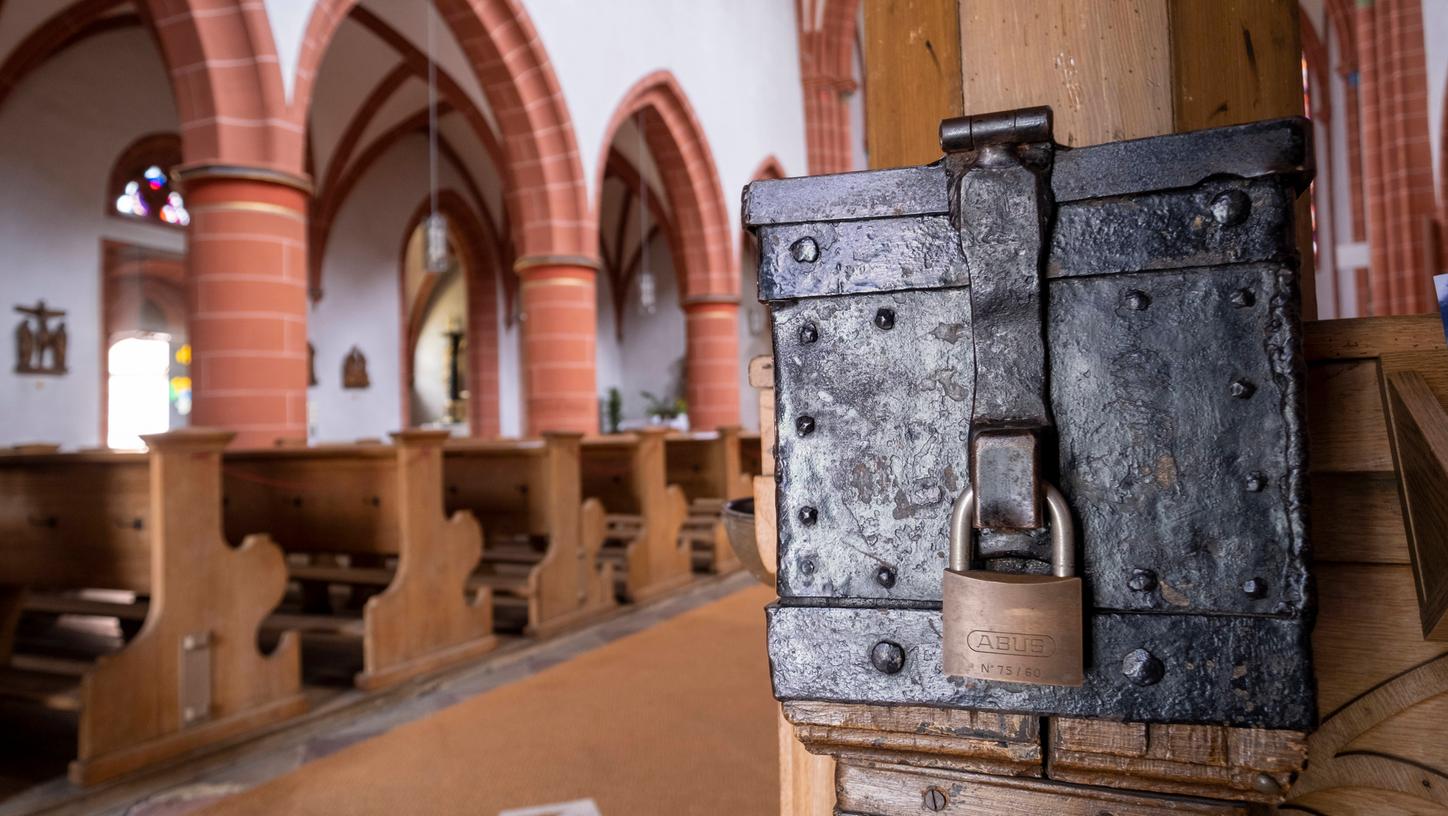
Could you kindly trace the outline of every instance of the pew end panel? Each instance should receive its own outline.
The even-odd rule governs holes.
[[[0,457],[0,484],[24,488],[27,472],[35,472],[34,506],[18,520],[13,492],[0,511],[0,526],[10,547],[24,551],[38,543],[48,544],[49,560],[65,563],[47,566],[27,557],[2,559],[0,583],[55,589],[114,588],[150,595],[139,630],[118,652],[101,657],[79,682],[78,754],[68,773],[75,784],[90,785],[170,760],[297,715],[307,708],[300,689],[299,649],[295,635],[285,633],[268,656],[257,649],[259,624],[286,592],[285,568],[280,550],[264,535],[249,536],[233,549],[221,533],[221,454],[233,434],[203,429],[187,429],[146,437],[149,454],[89,453],[33,458]],[[9,532],[35,529],[33,513],[44,513],[43,538]],[[53,504],[54,488],[69,483],[65,504]]]
[[[752,495],[752,480],[746,471],[742,430],[734,426],[724,426],[715,431],[669,435],[667,442],[668,481],[681,487],[687,498],[689,511],[684,532],[699,559],[697,565],[705,571],[721,574],[734,571],[741,566],[728,542],[728,535],[721,516],[724,503]]]
[[[270,529],[287,552],[331,555],[344,553],[356,560],[379,563],[395,555],[398,567],[392,571],[376,567],[296,569],[295,575],[328,582],[384,584],[385,588],[364,603],[362,618],[363,669],[353,678],[360,689],[379,689],[495,649],[490,591],[467,586],[482,554],[482,534],[477,522],[466,515],[445,516],[442,450],[448,432],[415,430],[394,434],[394,444],[337,445],[238,452],[226,457],[227,528],[234,530]]]
[[[615,521],[615,537],[624,536],[624,595],[628,601],[640,602],[680,587],[692,579],[691,544],[680,535],[689,510],[683,491],[667,481],[666,444],[667,428],[647,428],[631,433],[584,439],[580,450],[584,495],[600,500]]]
[[[445,666],[476,658],[496,648],[497,639],[493,632],[493,593],[489,587],[469,588],[469,580],[484,553],[482,529],[470,512],[457,511],[447,515],[444,507],[443,448],[448,432],[411,430],[395,433],[397,494],[405,498],[398,512],[400,548],[397,571],[386,590],[368,599],[365,606],[364,668],[355,681],[361,689],[383,688]]]
[[[545,433],[542,440],[506,441],[453,440],[445,447],[444,464],[447,509],[471,511],[481,525],[488,544],[480,577],[492,580],[498,602],[520,599],[527,610],[522,624],[525,635],[547,635],[611,609],[615,604],[612,569],[598,561],[605,534],[602,504],[582,500],[580,453],[581,433]],[[523,568],[521,574],[512,575],[501,572],[508,560]]]

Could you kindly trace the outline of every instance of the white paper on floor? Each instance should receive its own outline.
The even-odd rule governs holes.
[[[499,812],[498,816],[602,816],[601,812],[595,802],[591,799],[584,799],[570,802],[508,810]]]

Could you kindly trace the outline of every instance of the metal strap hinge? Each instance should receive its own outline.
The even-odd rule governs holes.
[[[951,217],[968,267],[975,380],[971,425],[971,482],[976,496],[974,526],[1000,530],[1036,529],[1042,526],[1040,435],[1051,426],[1046,369],[1042,282],[1053,203],[1049,178],[1054,154],[1050,108],[1038,107],[944,120],[939,130],[949,176]]]

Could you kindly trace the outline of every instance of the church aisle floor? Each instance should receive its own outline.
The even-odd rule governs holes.
[[[194,812],[222,816],[241,814],[495,814],[517,809],[531,816],[592,814],[590,809],[536,809],[591,799],[602,816],[653,814],[765,814],[777,811],[776,705],[771,696],[764,646],[764,605],[773,598],[768,588],[750,587],[530,676],[310,762],[289,773]]]

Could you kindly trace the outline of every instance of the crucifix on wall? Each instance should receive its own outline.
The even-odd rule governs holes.
[[[15,329],[17,358],[15,369],[16,373],[61,375],[67,372],[66,360],[67,340],[66,326],[63,321],[51,326],[51,318],[65,317],[66,311],[47,308],[43,299],[33,307],[15,306],[14,310],[26,316]]]

